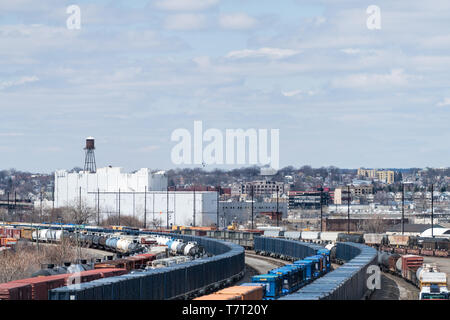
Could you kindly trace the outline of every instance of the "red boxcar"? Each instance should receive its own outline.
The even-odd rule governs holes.
[[[423,263],[423,257],[415,255],[405,255],[401,257],[402,261],[402,274],[403,278],[413,281],[412,275],[416,276],[415,275],[415,273],[419,267],[421,267]]]
[[[32,288],[31,284],[19,283],[15,281],[11,281],[13,282],[4,283],[0,284],[0,300],[31,300],[32,298]]]

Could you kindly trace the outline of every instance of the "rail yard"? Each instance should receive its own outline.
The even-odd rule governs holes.
[[[47,264],[28,278],[15,280],[0,284],[0,299],[13,300],[175,300],[323,300],[396,299],[400,300],[419,299],[448,299],[447,279],[450,265],[444,241],[429,241],[408,236],[404,237],[368,234],[349,234],[333,232],[281,232],[255,230],[235,231],[206,230],[201,228],[185,228],[181,230],[151,230],[121,227],[110,227],[46,224],[7,223],[1,226],[0,230],[7,240],[3,255],[13,252],[17,243],[26,242],[38,246],[54,246],[65,241],[71,246],[85,250],[93,250],[101,258],[79,259],[58,265]],[[380,289],[368,285],[373,267],[380,267]],[[435,246],[430,251],[430,243]],[[426,256],[420,255],[423,249]]]

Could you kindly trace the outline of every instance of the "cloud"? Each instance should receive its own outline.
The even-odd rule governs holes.
[[[245,29],[249,29],[254,28],[257,24],[257,20],[254,18],[244,13],[235,13],[233,14],[225,14],[220,16],[219,19],[219,24],[222,28],[227,29],[240,30]]]
[[[156,7],[164,10],[175,11],[198,11],[207,9],[216,5],[219,3],[219,0],[160,0],[155,3]]]
[[[10,81],[6,81],[0,82],[0,90],[16,86],[25,85],[23,84],[39,81],[39,78],[36,76],[25,76],[23,77],[22,77],[17,80]]]
[[[307,91],[299,90],[295,90],[291,91],[283,91],[282,94],[283,96],[288,97],[292,97],[300,95],[305,95],[312,96],[317,94],[317,92],[311,90]]]
[[[341,49],[340,51],[347,54],[352,55],[361,53],[361,50],[359,49],[348,48],[344,49]]]
[[[353,74],[343,77],[334,79],[332,82],[332,86],[336,88],[347,88],[376,87],[380,86],[384,87],[389,86],[404,86],[408,84],[413,80],[419,79],[420,77],[409,75],[404,73],[403,69],[393,69],[390,73],[386,74],[373,74],[365,73]]]
[[[264,58],[281,59],[289,57],[296,55],[300,53],[300,51],[293,50],[289,49],[271,48],[262,48],[255,50],[246,49],[242,50],[234,51],[227,53],[226,57],[231,59],[254,58],[259,58],[263,57]]]
[[[206,17],[201,14],[175,14],[173,15],[169,15],[166,19],[164,25],[166,29],[173,30],[195,30],[203,28],[206,24]]]
[[[436,105],[440,107],[446,106],[450,105],[450,98],[446,98],[442,101],[437,103]]]

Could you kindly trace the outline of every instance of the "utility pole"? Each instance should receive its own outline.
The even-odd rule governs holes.
[[[402,181],[402,224],[401,222],[402,235],[404,235],[404,209],[405,195],[404,184]]]
[[[137,192],[133,191],[133,218],[135,218],[135,193]]]
[[[251,197],[252,201],[251,208],[251,228],[253,231],[254,227],[254,188],[252,183],[251,188]]]
[[[120,206],[121,196],[120,189],[119,187],[118,194],[118,223],[119,227],[121,225],[120,222]]]
[[[322,231],[323,226],[322,226],[323,210],[322,202],[323,196],[323,186],[321,186],[320,193],[320,230],[322,233],[323,229]]]
[[[144,230],[146,227],[146,223],[147,213],[146,209],[147,201],[147,196],[146,189],[148,188],[144,187]]]
[[[41,188],[40,199],[40,217],[39,222],[42,223],[42,213],[43,209],[42,205],[43,197],[42,190]],[[9,192],[8,194],[8,201],[9,199]]]
[[[52,190],[52,214],[54,213],[55,201],[55,186],[53,183]]]
[[[433,198],[434,190],[434,184],[432,184],[431,187],[431,234],[434,239],[434,225],[433,221],[434,215],[434,196]]]
[[[278,228],[279,225],[279,187],[278,185],[276,191],[277,189],[276,205],[276,222]]]
[[[166,212],[167,214],[166,221],[167,219],[166,224],[168,230],[169,228],[169,187],[167,186],[166,194],[167,204],[167,212]]]
[[[152,223],[155,224],[155,215],[154,217],[155,211],[155,194],[153,191],[152,208],[153,206],[152,213]]]
[[[349,235],[350,231],[350,186],[349,184],[347,189],[348,195],[347,201],[348,205],[348,209],[347,224],[347,231]]]
[[[77,216],[77,221],[74,223],[78,224],[79,223],[78,220],[80,219],[81,215],[82,206],[81,193],[81,185],[79,188],[79,208]]]
[[[99,200],[100,196],[99,188],[98,187],[97,196],[97,213],[98,217],[97,218],[97,223],[99,227],[100,224],[100,198]]]
[[[8,200],[5,202],[7,203],[6,206],[6,211],[9,217],[9,190],[7,194],[8,196]],[[3,219],[3,222],[5,222],[5,219]]]
[[[194,184],[193,195],[193,227],[195,227],[196,210],[196,205],[195,207],[196,203],[195,205],[196,199],[195,190],[195,186]]]
[[[174,201],[173,208],[173,225],[176,225],[176,184],[174,187],[173,199]]]
[[[221,187],[219,185],[217,188],[217,219],[216,217],[217,221],[216,224],[218,229],[219,227],[219,205],[220,195],[220,191]]]

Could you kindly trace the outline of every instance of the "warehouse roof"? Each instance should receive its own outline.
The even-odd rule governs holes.
[[[425,231],[426,230],[431,228],[431,224],[404,224],[404,231],[406,232],[413,233],[411,232],[421,233]],[[400,224],[396,224],[387,229],[387,232],[401,232],[402,230],[402,225]],[[437,228],[441,228],[443,227],[439,225],[435,225],[432,227]]]
[[[436,236],[444,235],[444,234],[450,236],[450,230],[449,228],[445,228],[433,226],[433,235]],[[421,237],[431,237],[431,228],[427,228],[429,229],[425,230],[421,233]]]

